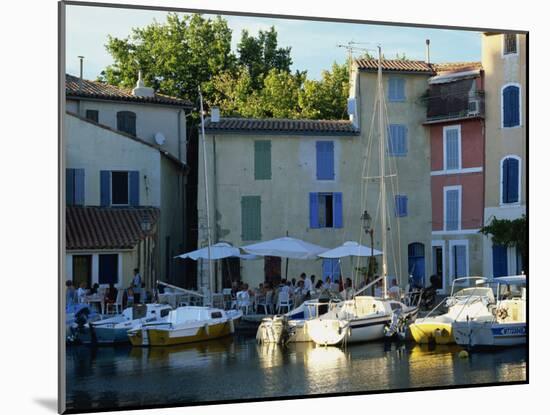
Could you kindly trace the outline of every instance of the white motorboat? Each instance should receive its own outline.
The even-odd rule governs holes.
[[[166,322],[143,324],[140,328],[128,331],[128,336],[133,346],[163,346],[196,342],[214,339],[233,334],[235,330],[235,321],[242,317],[242,312],[238,310],[224,310],[216,308],[199,306],[186,306],[175,309],[169,312]]]
[[[496,285],[497,301],[490,309],[490,313],[479,316],[473,316],[464,320],[454,322],[452,326],[454,338],[457,344],[469,348],[496,347],[522,345],[526,343],[527,332],[526,319],[526,279],[525,275],[495,278],[487,281],[488,285]]]
[[[495,298],[492,288],[487,286],[482,285],[486,280],[480,277],[463,277],[454,280],[451,291],[451,295],[442,301],[423,318],[417,319],[410,327],[411,335],[416,342],[423,344],[427,343],[446,344],[451,344],[455,342],[453,331],[453,324],[457,322],[466,321],[473,318],[482,319],[488,319],[492,317],[491,308],[495,303]],[[436,314],[445,307],[447,307],[447,313],[438,315]],[[466,284],[470,284],[475,282],[475,286],[462,288]]]
[[[387,336],[404,332],[409,322],[414,321],[418,312],[418,306],[409,306],[399,301],[368,296],[357,296],[353,299],[345,301],[338,307],[319,317],[306,322],[308,334],[316,344],[326,346],[336,345],[342,343],[366,342],[381,339]]]
[[[256,338],[259,343],[275,343],[279,344],[283,343],[304,342],[308,342],[312,341],[306,322],[322,315],[329,311],[329,309],[336,307],[341,304],[341,300],[331,301],[328,299],[324,300],[314,299],[303,302],[300,306],[281,316],[265,317],[258,328]]]
[[[164,304],[138,304],[127,308],[120,314],[110,318],[90,323],[91,335],[91,341],[100,344],[108,344],[128,342],[128,331],[134,329],[140,328],[143,324],[160,323],[167,321],[168,314],[172,310],[171,306]]]

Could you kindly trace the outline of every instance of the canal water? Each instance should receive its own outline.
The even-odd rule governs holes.
[[[468,358],[458,357],[460,347],[456,346],[427,347],[409,343],[386,343],[382,342],[348,345],[346,349],[317,347],[312,343],[289,344],[285,347],[277,345],[258,345],[254,338],[237,336],[220,340],[187,345],[158,348],[104,347],[71,346],[67,348],[67,410],[84,410],[143,405],[168,405],[229,400],[347,392],[372,391],[456,385],[526,381],[526,349],[522,347],[496,351],[471,353]]]

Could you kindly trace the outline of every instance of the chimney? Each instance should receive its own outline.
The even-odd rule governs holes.
[[[83,88],[82,87],[83,79],[83,62],[84,56],[78,56],[78,57],[80,61],[80,68],[79,85],[79,89]]]
[[[142,78],[142,72],[140,69],[138,72],[138,79],[136,85],[136,87],[132,90],[132,94],[135,96],[140,97],[153,97],[155,96],[155,92],[153,88],[147,87],[146,87],[144,82]]]
[[[430,61],[430,39],[426,39],[426,61],[429,65]]]
[[[220,120],[220,111],[219,107],[212,107],[211,112],[211,122],[219,122]]]

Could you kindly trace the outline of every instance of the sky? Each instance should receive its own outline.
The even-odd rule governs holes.
[[[334,61],[342,63],[347,59],[347,49],[337,46],[351,42],[360,42],[356,47],[367,49],[375,56],[377,45],[381,45],[384,55],[389,58],[395,57],[397,53],[406,55],[411,60],[425,60],[425,40],[430,39],[430,62],[471,61],[479,61],[481,54],[481,33],[473,31],[419,28],[366,24],[338,23],[255,17],[225,16],[229,26],[233,30],[232,47],[235,52],[243,28],[247,29],[251,35],[257,35],[258,31],[268,29],[273,25],[278,33],[279,47],[292,47],[293,70],[307,70],[309,79],[319,79],[323,69],[330,69]],[[105,67],[113,62],[105,47],[108,35],[121,38],[128,37],[133,27],[142,27],[152,23],[155,18],[159,22],[164,22],[167,12],[68,5],[66,20],[66,60],[67,72],[75,75],[79,73],[79,55],[84,56],[84,79],[95,79]]]

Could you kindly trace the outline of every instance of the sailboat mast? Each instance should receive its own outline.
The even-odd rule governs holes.
[[[384,95],[383,97],[382,68],[382,57],[381,46],[378,46],[378,89],[379,97],[378,101],[379,105],[379,122],[380,140],[379,145],[380,157],[379,161],[380,179],[381,223],[382,257],[383,294],[385,299],[387,296],[387,242],[386,207],[385,171],[385,137],[384,116],[383,111],[384,107],[383,103]]]
[[[213,292],[214,285],[213,282],[213,275],[211,253],[211,245],[212,245],[210,229],[210,220],[209,197],[208,182],[207,161],[206,148],[205,133],[204,120],[203,99],[201,90],[199,85],[198,89],[200,101],[201,132],[202,137],[204,170],[205,192],[206,206],[207,228],[208,249],[209,279],[209,288],[211,295]]]

